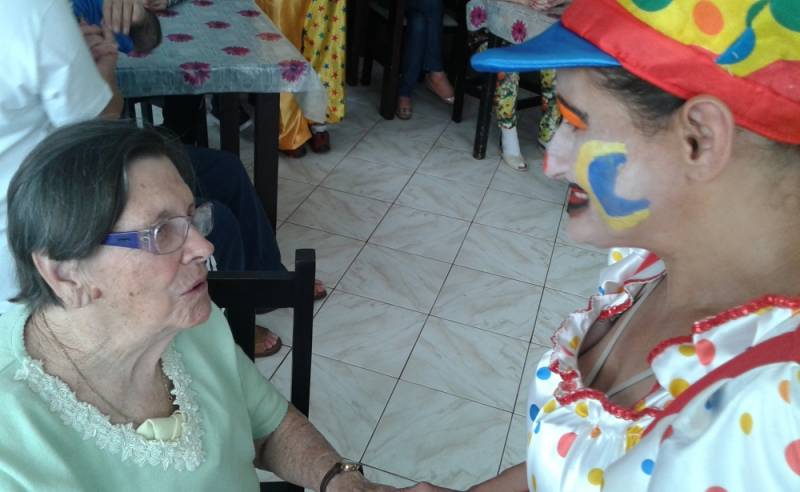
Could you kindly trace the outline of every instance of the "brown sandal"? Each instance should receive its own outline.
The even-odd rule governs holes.
[[[396,111],[396,115],[399,119],[403,120],[407,120],[411,119],[413,113],[411,106],[401,106],[398,104]]]
[[[260,325],[256,325],[255,330],[255,347],[254,356],[257,358],[266,357],[276,354],[282,347],[282,342],[281,338],[273,333],[268,329]],[[275,342],[270,345],[266,343],[270,334],[275,337]]]

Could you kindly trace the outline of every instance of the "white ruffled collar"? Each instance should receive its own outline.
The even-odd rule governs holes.
[[[191,386],[191,377],[186,371],[180,354],[171,345],[162,356],[163,371],[172,383],[175,402],[186,419],[181,437],[171,441],[149,440],[137,433],[132,424],[114,424],[94,406],[78,400],[75,394],[64,381],[45,372],[41,361],[30,358],[24,346],[24,329],[29,313],[25,309],[21,321],[17,323],[13,339],[17,356],[21,364],[15,375],[15,380],[24,381],[28,387],[47,403],[51,411],[58,415],[64,423],[79,433],[84,440],[93,440],[98,447],[112,454],[118,455],[123,462],[130,459],[139,466],[161,466],[164,470],[193,471],[205,462],[205,453],[202,446],[202,421],[197,401]]]

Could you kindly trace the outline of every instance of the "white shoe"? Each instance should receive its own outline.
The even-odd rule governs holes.
[[[528,171],[528,167],[524,159],[521,155],[508,154],[502,153],[501,155],[504,163],[509,166],[514,170],[523,172]]]

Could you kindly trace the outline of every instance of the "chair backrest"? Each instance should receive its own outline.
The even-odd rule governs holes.
[[[255,310],[267,308],[293,308],[293,341],[291,402],[299,411],[308,416],[309,412],[310,385],[313,327],[313,299],[315,268],[315,251],[311,249],[298,249],[295,254],[295,272],[209,272],[208,281],[211,298],[218,306],[223,307],[235,341],[250,358],[254,359]],[[260,485],[261,492],[302,492],[304,488],[284,482],[265,482]]]

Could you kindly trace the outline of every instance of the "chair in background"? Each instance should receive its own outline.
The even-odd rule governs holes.
[[[213,301],[224,310],[235,341],[252,360],[254,356],[254,337],[256,310],[267,308],[293,308],[293,348],[291,376],[291,402],[299,411],[308,417],[309,411],[313,324],[313,295],[315,271],[315,250],[301,249],[295,252],[295,272],[210,272],[208,278],[210,295]],[[283,482],[261,483],[261,492],[302,492],[303,488]]]

